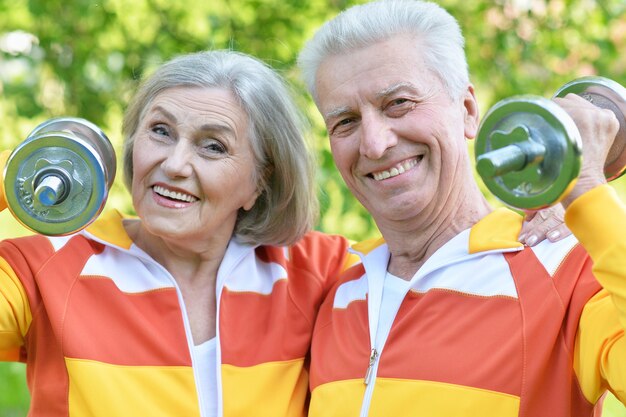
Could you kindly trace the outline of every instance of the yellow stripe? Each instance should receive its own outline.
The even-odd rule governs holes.
[[[516,240],[521,230],[523,218],[518,214],[508,209],[501,208],[494,211],[482,219],[472,227],[470,232],[469,253],[476,253],[484,251],[499,249],[516,248],[524,246]]]
[[[607,290],[602,290],[588,301],[581,316],[574,351],[574,369],[585,398],[591,403],[595,403],[605,391],[605,380],[609,381],[613,391],[622,401],[626,401],[626,349],[626,339],[624,335],[624,330],[621,326],[611,297]]]
[[[22,284],[10,266],[4,259],[0,258],[0,335],[0,360],[9,361],[16,361],[19,357],[19,348],[23,343],[23,338],[26,334],[32,321],[32,316],[28,298]]]
[[[229,365],[222,365],[222,382],[224,405],[224,416],[244,416],[248,417],[259,416],[278,416],[282,417],[305,416],[304,404],[308,388],[308,374],[303,368],[303,359],[282,362],[273,362],[247,367],[240,367]]]
[[[403,379],[395,379],[377,378],[368,417],[409,416],[432,417],[445,417],[465,415],[470,416],[481,416],[490,415],[502,417],[517,416],[519,411],[519,397],[508,394],[475,388],[429,381],[415,381]],[[324,384],[313,391],[310,417],[359,416],[365,386],[360,379]]]
[[[384,244],[385,242],[384,238],[378,237],[379,238],[374,238],[357,243],[353,245],[353,249],[364,254],[367,254],[378,247]]]
[[[135,217],[122,215],[120,212],[114,209],[105,210],[94,223],[89,226],[86,230],[95,236],[103,240],[124,248],[128,249],[133,242],[127,234],[122,222],[123,219],[128,218],[133,218]]]
[[[332,382],[318,386],[312,393],[309,417],[333,417],[356,416],[360,414],[361,405],[365,391],[365,386],[362,379]],[[387,417],[396,417],[391,414],[386,414]]]
[[[463,415],[468,416],[484,416],[489,415],[502,417],[518,415],[520,402],[519,397],[513,395],[475,388],[429,381],[417,381],[379,378],[373,395],[369,417],[386,416],[397,416],[446,417]]]
[[[575,349],[575,370],[586,398],[591,401],[597,398],[599,390],[603,390],[605,381],[609,383],[612,392],[621,400],[626,402],[626,340],[624,333],[626,326],[626,286],[624,282],[624,271],[626,271],[626,239],[626,207],[610,184],[594,188],[579,197],[567,209],[565,215],[566,223],[590,255],[594,262],[593,271],[594,275],[606,291],[602,291],[595,295],[586,305],[580,320]]]
[[[200,416],[192,368],[188,367],[119,366],[93,361],[65,358],[69,376],[69,416],[109,417],[136,417],[140,416],[161,417],[181,416],[190,417]]]

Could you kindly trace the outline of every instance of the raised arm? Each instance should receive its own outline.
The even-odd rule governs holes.
[[[599,109],[577,95],[569,95],[565,98],[556,100],[574,119],[583,139],[583,163],[580,176],[573,190],[561,203],[566,207],[565,220],[567,225],[587,251],[593,261],[593,274],[604,288],[587,302],[580,319],[574,354],[574,368],[585,396],[592,402],[608,388],[622,401],[626,404],[626,340],[624,335],[626,321],[626,207],[617,194],[606,182],[603,172],[604,162],[620,125],[612,111]]]

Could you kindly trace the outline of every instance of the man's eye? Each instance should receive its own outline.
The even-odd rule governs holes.
[[[404,104],[408,102],[410,100],[403,98],[399,98],[391,101],[390,106],[396,106]]]
[[[340,120],[333,125],[331,130],[331,134],[334,134],[343,133],[349,130],[354,123],[355,122],[355,118],[351,117],[349,118],[345,118]]]
[[[400,117],[404,115],[410,111],[415,107],[415,101],[405,98],[398,98],[392,100],[388,103],[384,109],[385,113],[390,117]]]

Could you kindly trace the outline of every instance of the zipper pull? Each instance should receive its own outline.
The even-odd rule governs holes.
[[[376,349],[374,347],[371,351],[370,355],[368,368],[367,368],[364,380],[364,385],[368,385],[371,379],[373,368],[374,365],[378,357],[378,353]]]

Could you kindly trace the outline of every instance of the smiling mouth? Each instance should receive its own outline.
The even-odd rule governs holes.
[[[152,188],[155,193],[161,196],[172,200],[185,202],[190,203],[194,203],[192,202],[198,201],[198,198],[192,195],[184,193],[172,191],[165,188],[161,186],[156,185],[152,187]]]
[[[373,178],[377,181],[380,181],[397,176],[407,171],[417,165],[420,160],[424,157],[420,156],[402,162],[393,167],[388,170],[380,171],[371,173],[369,176]]]

